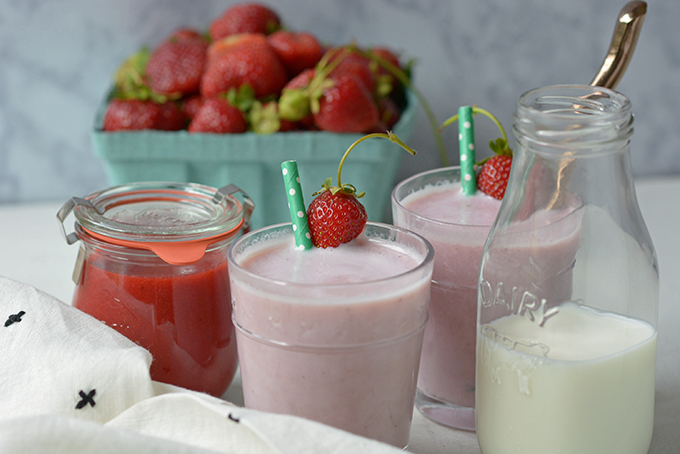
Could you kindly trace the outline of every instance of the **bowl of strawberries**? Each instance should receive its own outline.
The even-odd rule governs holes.
[[[251,223],[255,228],[289,220],[286,197],[280,182],[280,163],[287,160],[295,160],[299,163],[304,194],[309,196],[319,188],[305,186],[335,172],[339,160],[349,145],[366,133],[391,131],[406,141],[413,131],[418,104],[411,81],[411,65],[400,61],[400,54],[386,47],[365,47],[354,43],[346,45],[324,45],[312,33],[292,31],[283,27],[279,15],[268,6],[256,3],[244,3],[232,6],[209,24],[207,33],[186,27],[178,29],[153,48],[142,48],[123,62],[115,74],[113,86],[97,112],[92,138],[94,153],[103,159],[109,183],[113,185],[137,181],[193,182],[219,187],[232,183],[246,191],[257,205]],[[356,183],[374,195],[366,206],[369,217],[379,222],[387,215],[389,197],[402,155],[389,141],[377,141],[365,147],[342,171]]]

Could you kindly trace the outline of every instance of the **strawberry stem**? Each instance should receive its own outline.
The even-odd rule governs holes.
[[[350,146],[344,154],[339,164],[337,175],[337,184],[339,188],[343,188],[341,181],[341,173],[343,165],[349,154],[357,145],[365,140],[376,137],[385,138],[396,144],[400,146],[412,155],[416,155],[416,151],[403,142],[400,138],[390,131],[385,132],[387,133],[372,133],[364,136],[358,139],[352,144]]]

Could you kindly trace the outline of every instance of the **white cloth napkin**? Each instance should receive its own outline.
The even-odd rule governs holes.
[[[403,452],[397,448],[297,417],[264,413],[242,408],[208,395],[154,382],[149,377],[150,353],[117,332],[86,314],[30,286],[0,277],[0,452],[4,454],[23,453],[242,453],[255,454],[358,453],[393,454]]]

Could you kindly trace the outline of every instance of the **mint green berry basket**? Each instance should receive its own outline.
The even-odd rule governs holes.
[[[248,193],[255,203],[255,208],[251,221],[252,229],[290,220],[280,164],[287,160],[297,160],[305,204],[309,204],[313,193],[319,189],[327,177],[332,177],[335,183],[338,165],[345,150],[363,134],[340,134],[325,132],[291,132],[267,134],[246,133],[240,134],[191,134],[186,131],[169,132],[154,131],[104,132],[102,128],[105,103],[97,114],[92,140],[93,152],[103,159],[108,182],[112,185],[141,181],[195,182],[218,188],[230,183],[236,185]],[[341,182],[353,184],[359,190],[367,193],[362,200],[371,221],[385,221],[388,217],[389,200],[401,159],[414,159],[399,146],[385,139],[376,138],[362,142],[350,155],[343,166]],[[415,125],[418,103],[416,96],[407,92],[408,105],[392,131],[407,143]]]

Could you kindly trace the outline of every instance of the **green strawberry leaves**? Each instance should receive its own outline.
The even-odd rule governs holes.
[[[353,195],[357,198],[361,198],[365,196],[365,192],[358,192],[354,186],[350,184],[343,184],[340,186],[332,186],[332,177],[328,177],[322,185],[322,189],[312,194],[314,196],[315,196],[327,190],[328,190],[334,195],[341,191],[349,195]]]
[[[135,99],[143,101],[150,100],[160,104],[164,103],[171,99],[177,99],[181,95],[173,96],[169,96],[158,93],[152,90],[150,86],[145,73],[147,64],[151,56],[150,48],[144,47],[137,52],[128,57],[119,67],[114,76],[114,89],[110,95],[109,100],[114,98],[126,100]]]

